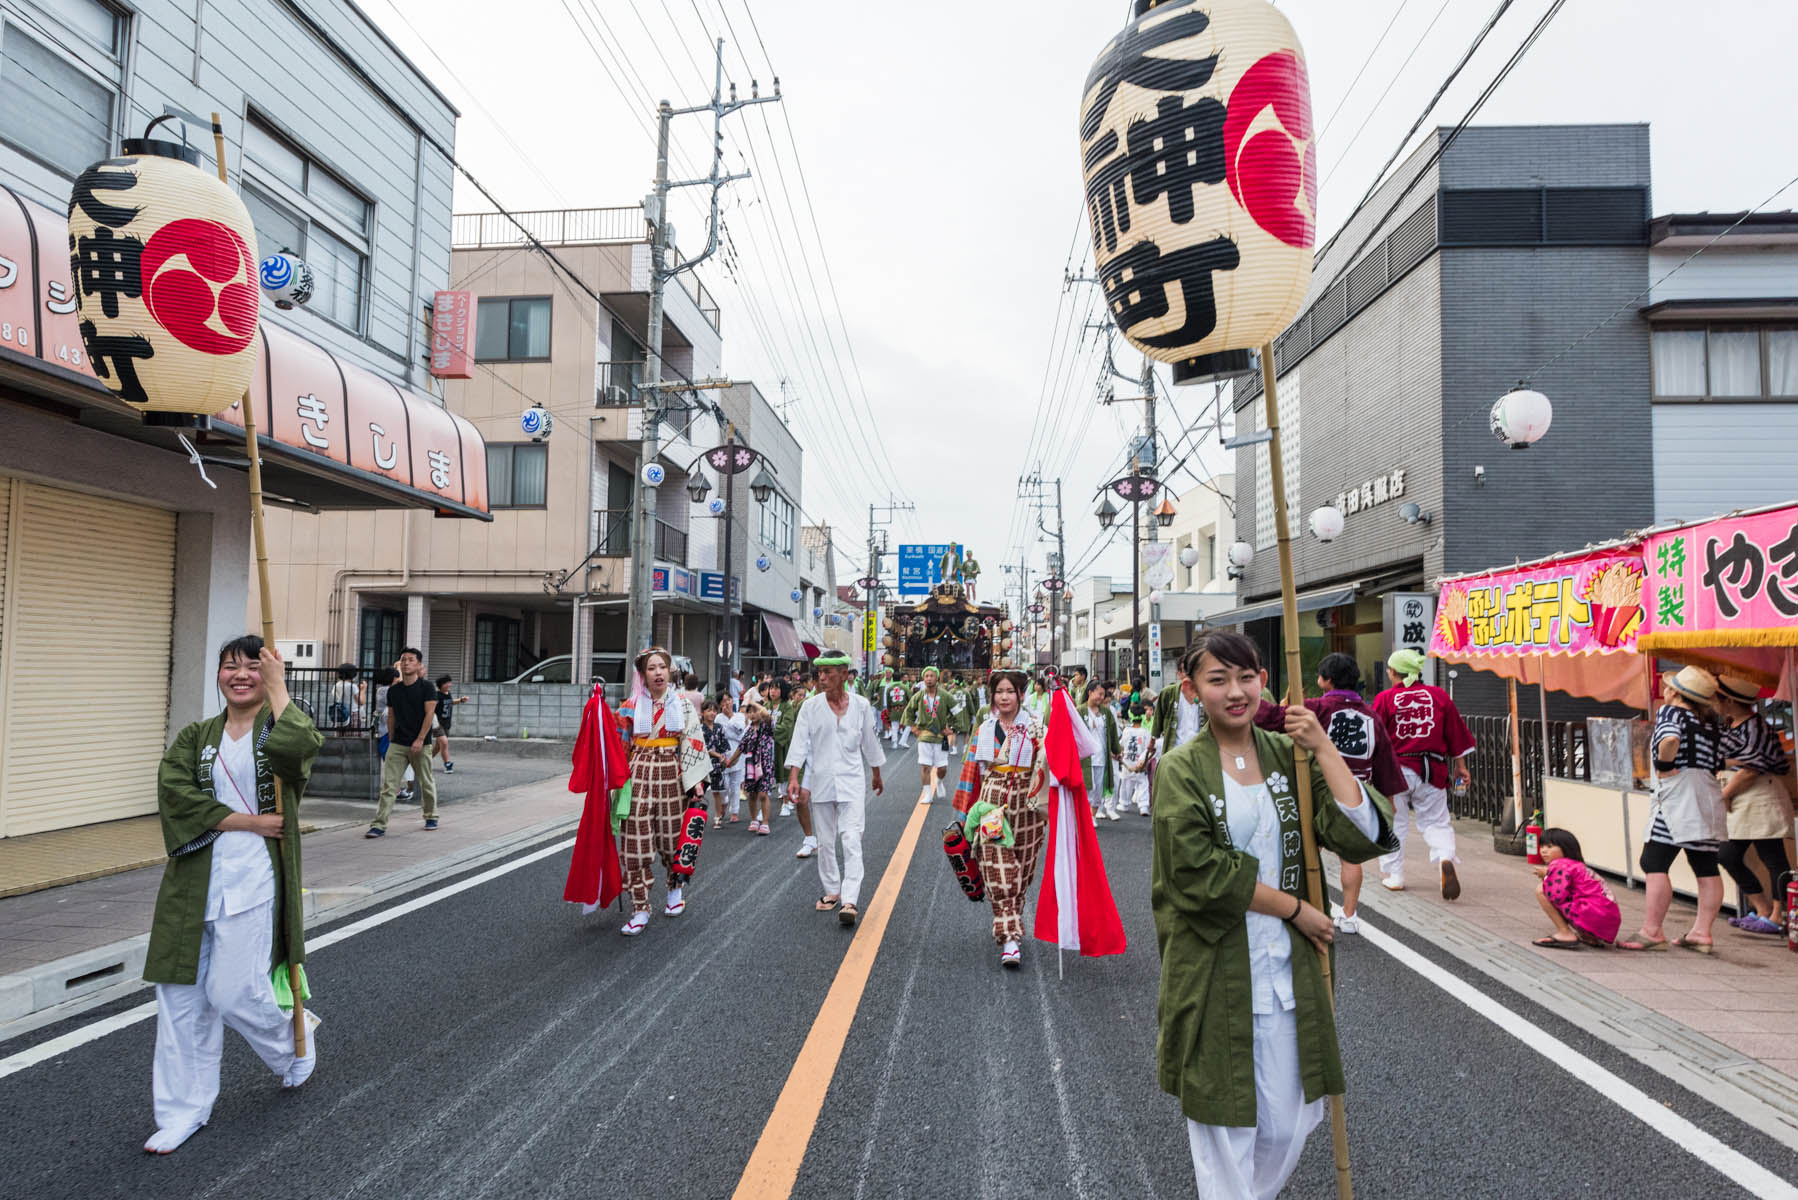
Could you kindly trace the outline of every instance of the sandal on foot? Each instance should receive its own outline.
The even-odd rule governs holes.
[[[620,930],[623,936],[632,937],[641,935],[646,928],[649,920],[649,913],[645,911],[634,912]]]
[[[1682,935],[1672,940],[1672,945],[1706,955],[1714,954],[1714,944],[1709,941],[1698,941]]]
[[[1572,940],[1565,940],[1550,936],[1533,940],[1532,945],[1541,948],[1579,951],[1584,948],[1582,944],[1577,938]]]
[[[841,901],[837,898],[827,897],[821,896],[815,906],[815,911],[826,912],[834,910]]]
[[[1635,935],[1617,943],[1619,949],[1641,952],[1669,951],[1671,943],[1665,938],[1657,939],[1651,938],[1641,931]]]
[[[859,914],[855,906],[851,904],[844,904],[838,914],[839,923],[845,927],[852,927],[855,923]]]

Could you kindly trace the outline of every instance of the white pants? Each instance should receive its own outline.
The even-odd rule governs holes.
[[[819,845],[817,857],[823,896],[840,896],[844,904],[857,905],[864,872],[861,843],[865,821],[865,801],[859,798],[853,801],[831,802],[812,802],[811,808],[814,830]],[[840,862],[838,852],[838,836],[842,842]]]
[[[740,760],[736,766],[728,768],[723,772],[722,791],[728,813],[734,815],[740,811],[742,788],[747,773],[747,764]]]
[[[1115,804],[1117,808],[1124,808],[1134,801],[1140,812],[1148,813],[1150,805],[1150,792],[1148,784],[1148,776],[1146,772],[1120,772]]]
[[[1384,875],[1402,880],[1404,876],[1404,845],[1409,823],[1407,811],[1413,814],[1429,848],[1432,865],[1445,861],[1459,863],[1446,789],[1426,783],[1410,767],[1403,767],[1403,774],[1409,786],[1409,792],[1392,798],[1394,810],[1394,830],[1399,843],[1398,853],[1380,857],[1379,864]]]
[[[899,729],[897,745],[903,747],[910,745],[911,732],[909,727],[901,725],[897,728]]]
[[[1089,800],[1093,808],[1098,809],[1102,806],[1107,769],[1107,760],[1101,755],[1090,760],[1088,767],[1088,784]]]
[[[918,745],[918,763],[922,768],[938,767],[947,768],[949,760],[946,744],[940,742],[934,743],[920,741]]]
[[[1253,1016],[1253,1050],[1258,1124],[1254,1127],[1215,1126],[1186,1121],[1200,1200],[1275,1200],[1295,1169],[1309,1135],[1323,1119],[1327,1099],[1306,1103],[1299,1065],[1295,1011],[1280,1011]]]
[[[157,1127],[162,1130],[194,1129],[208,1122],[218,1092],[224,1025],[239,1032],[274,1074],[284,1077],[294,1065],[292,1018],[277,1005],[269,976],[274,914],[273,901],[204,925],[195,985],[156,984],[158,1008],[156,1041],[153,1060],[153,1105]],[[316,1041],[308,1037],[308,1060],[316,1057]]]

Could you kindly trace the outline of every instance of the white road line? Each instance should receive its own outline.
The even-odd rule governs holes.
[[[1798,1186],[1760,1165],[1535,1024],[1373,925],[1363,916],[1361,937],[1549,1060],[1569,1076],[1580,1081],[1734,1183],[1762,1200],[1798,1200]]]
[[[348,925],[307,942],[308,954],[312,953],[486,883],[573,846],[571,837]],[[155,1016],[158,1005],[150,1001],[50,1039],[0,1060],[0,1079]]]

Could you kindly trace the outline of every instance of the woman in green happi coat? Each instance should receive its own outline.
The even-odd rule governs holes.
[[[1294,744],[1311,752],[1309,771],[1317,843],[1352,863],[1366,861],[1396,848],[1389,801],[1354,777],[1312,713],[1302,706],[1285,710],[1285,734],[1256,729],[1254,720],[1266,679],[1254,644],[1240,635],[1220,632],[1187,652],[1180,665],[1205,710],[1207,721],[1198,735],[1163,758],[1155,780],[1152,902],[1162,963],[1159,997],[1158,1071],[1160,1086],[1182,1102],[1200,1197],[1272,1197],[1279,1193],[1296,1165],[1307,1137],[1322,1119],[1326,1096],[1345,1091],[1334,1023],[1317,952],[1329,948],[1334,932],[1330,916],[1307,903],[1306,871],[1322,871],[1317,857],[1302,862]]]
[[[158,1015],[153,1067],[153,1105],[157,1128],[143,1148],[151,1153],[170,1154],[209,1120],[219,1087],[224,1025],[240,1033],[286,1088],[298,1087],[310,1077],[316,1062],[316,1037],[308,1035],[306,1055],[295,1056],[287,964],[304,962],[300,848],[298,816],[303,793],[323,738],[305,712],[289,698],[281,659],[256,636],[228,641],[219,653],[217,680],[226,711],[182,729],[163,757],[158,774],[158,807],[168,860],[155,907],[143,978],[156,986]],[[276,813],[276,786],[284,801]]]

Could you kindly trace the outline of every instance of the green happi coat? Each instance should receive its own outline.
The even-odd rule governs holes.
[[[977,697],[973,689],[954,685],[945,685],[942,690],[948,697],[950,709],[950,726],[956,734],[964,738],[968,737],[973,727],[975,712],[978,704]]]
[[[957,730],[952,711],[953,700],[950,694],[939,686],[936,696],[937,709],[934,715],[928,711],[925,700],[927,692],[922,685],[910,696],[898,721],[905,728],[917,730],[920,743],[939,744],[945,741],[946,734]]]
[[[1158,1077],[1161,1088],[1179,1099],[1186,1117],[1203,1124],[1248,1127],[1257,1124],[1253,1045],[1252,985],[1246,915],[1257,884],[1258,860],[1231,846],[1223,802],[1225,787],[1219,748],[1208,726],[1195,739],[1164,757],[1155,776],[1153,806],[1152,904],[1162,964],[1158,1004]],[[1301,1074],[1306,1102],[1346,1090],[1336,1034],[1318,957],[1310,942],[1288,923]],[[1317,842],[1349,862],[1363,862],[1398,849],[1389,800],[1367,788],[1379,816],[1380,839],[1369,841],[1337,805],[1318,765],[1309,763]],[[1276,776],[1295,779],[1294,747],[1290,737],[1255,728],[1257,760],[1277,799],[1285,793],[1272,786]],[[1316,857],[1292,874],[1283,890],[1297,898],[1307,898],[1305,870],[1322,872]]]
[[[1160,753],[1164,756],[1175,748],[1178,731],[1177,703],[1180,696],[1180,683],[1176,681],[1165,686],[1157,696],[1153,708],[1150,730],[1153,738],[1160,743]],[[1199,713],[1200,729],[1204,728],[1206,721],[1205,711],[1200,707]]]
[[[786,757],[789,749],[801,703],[790,699],[783,699],[775,711],[773,727],[774,749],[774,769],[777,781],[784,781],[786,773]]]
[[[226,717],[223,713],[183,728],[164,755],[158,770],[158,802],[165,847],[170,856],[156,902],[143,978],[149,983],[195,984],[213,859],[211,831],[235,810],[217,801],[212,788],[212,766],[224,736]],[[254,723],[257,805],[260,813],[274,812],[274,779],[281,779],[285,837],[266,840],[276,879],[275,922],[270,968],[304,961],[299,812],[304,790],[324,737],[299,705],[290,703],[270,729],[271,709],[265,704]]]

